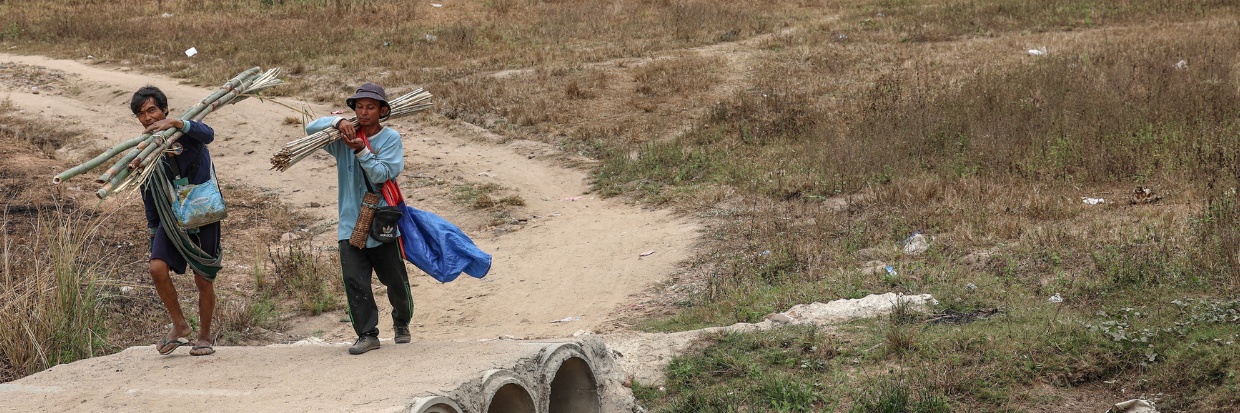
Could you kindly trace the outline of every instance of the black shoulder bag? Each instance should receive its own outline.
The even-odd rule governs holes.
[[[362,208],[372,208],[374,211],[369,230],[369,236],[382,243],[389,243],[399,239],[398,230],[399,227],[398,222],[402,216],[402,208],[393,205],[385,206],[380,206],[379,202],[382,198],[381,194],[373,187],[364,168],[362,168],[359,160],[358,165],[362,172],[364,181],[368,190],[368,194],[373,194],[374,196],[363,197]],[[373,202],[367,202],[367,198],[371,198]]]

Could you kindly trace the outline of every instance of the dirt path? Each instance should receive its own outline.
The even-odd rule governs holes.
[[[564,337],[580,330],[597,330],[610,325],[609,315],[629,301],[631,296],[668,277],[688,255],[700,228],[665,211],[646,210],[615,200],[603,200],[589,193],[584,172],[558,166],[555,148],[528,142],[495,143],[503,141],[475,128],[443,122],[426,122],[421,116],[390,123],[404,135],[407,164],[404,179],[438,179],[450,182],[492,183],[520,196],[526,204],[520,212],[523,225],[502,230],[482,230],[492,218],[450,203],[446,186],[403,187],[414,206],[436,213],[464,228],[481,248],[494,255],[493,270],[483,281],[466,276],[443,285],[410,266],[415,299],[414,340],[479,339],[509,336],[528,338]],[[131,91],[150,83],[167,92],[174,115],[213,89],[181,84],[175,79],[45,57],[0,54],[0,63],[8,73],[22,67],[63,72],[63,80],[52,86],[40,85],[38,79],[16,82],[20,76],[4,76],[8,100],[32,116],[79,127],[102,139],[63,156],[93,155],[91,144],[106,147],[136,135],[139,125],[126,108]],[[309,157],[284,174],[269,170],[268,158],[284,143],[303,135],[299,125],[283,122],[297,113],[283,106],[251,99],[211,114],[206,120],[217,132],[217,141],[210,146],[223,183],[240,183],[273,191],[291,206],[305,210],[319,221],[307,226],[330,229],[314,236],[316,246],[334,246],[335,190],[334,164],[325,156]],[[339,311],[292,323],[292,335],[317,336],[329,342],[352,340],[352,330]],[[264,260],[247,251],[229,250],[225,239],[226,265],[221,280],[250,278],[249,264]],[[93,175],[75,178],[64,185],[67,190],[94,191]],[[307,108],[319,115],[342,109],[281,99],[285,103]],[[107,200],[141,207],[135,196]],[[413,87],[389,85],[389,94],[405,93]],[[379,328],[386,331],[389,325],[383,317]]]

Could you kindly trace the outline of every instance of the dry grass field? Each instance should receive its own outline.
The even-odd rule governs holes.
[[[748,2],[677,0],[488,1],[256,0],[55,0],[33,5],[0,0],[0,47],[11,53],[43,54],[172,75],[210,85],[252,65],[288,67],[290,86],[276,93],[312,101],[335,99],[361,80],[427,88],[437,95],[436,110],[448,121],[473,124],[512,139],[553,143],[593,174],[596,192],[679,211],[709,223],[698,255],[674,281],[692,287],[665,294],[640,324],[648,330],[669,331],[758,320],[794,305],[891,291],[932,294],[941,302],[934,315],[903,314],[827,332],[788,328],[773,334],[719,336],[671,363],[665,387],[633,385],[644,406],[659,412],[805,411],[906,412],[977,411],[1063,411],[1146,397],[1165,412],[1225,412],[1240,404],[1240,199],[1240,5],[1232,1],[1103,0],[819,0]],[[10,200],[5,233],[46,224],[45,205],[23,210]],[[75,276],[98,277],[108,252],[90,252],[67,263]],[[14,305],[12,265],[20,265],[6,239],[2,298]],[[65,352],[67,361],[108,348],[90,336]],[[11,376],[36,369],[6,352],[0,363]],[[925,253],[905,254],[901,245],[917,232],[930,241]],[[99,312],[81,311],[60,328],[100,324]],[[0,165],[34,161],[0,150]],[[0,329],[0,344],[19,342],[18,332]],[[110,305],[106,294],[86,301],[97,308]],[[0,135],[22,136],[7,119]],[[190,59],[182,52],[193,45],[201,54]]]

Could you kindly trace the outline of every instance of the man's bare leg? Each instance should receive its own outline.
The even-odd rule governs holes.
[[[172,321],[173,327],[159,344],[158,350],[163,351],[167,344],[171,343],[182,337],[188,336],[192,331],[185,319],[178,300],[178,295],[169,274],[169,266],[161,259],[151,259],[149,265],[149,271],[158,294],[169,314]]]
[[[213,345],[212,328],[213,315],[216,302],[216,298],[213,281],[208,280],[202,275],[195,272],[195,280],[199,295],[199,305],[200,325],[198,337],[191,352],[192,355],[208,355],[214,353]]]

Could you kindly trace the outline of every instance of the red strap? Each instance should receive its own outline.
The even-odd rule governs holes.
[[[383,183],[380,191],[389,205],[397,205],[402,202],[404,198],[395,179],[391,179]],[[365,147],[373,151],[369,141],[365,134],[359,129],[357,132],[357,136],[361,139]]]
[[[398,205],[402,203],[404,198],[395,179],[390,179],[382,184],[381,192],[388,205]],[[365,134],[358,128],[357,135],[362,141],[365,147],[373,152],[369,141]],[[402,238],[397,239],[402,259],[406,259]]]

